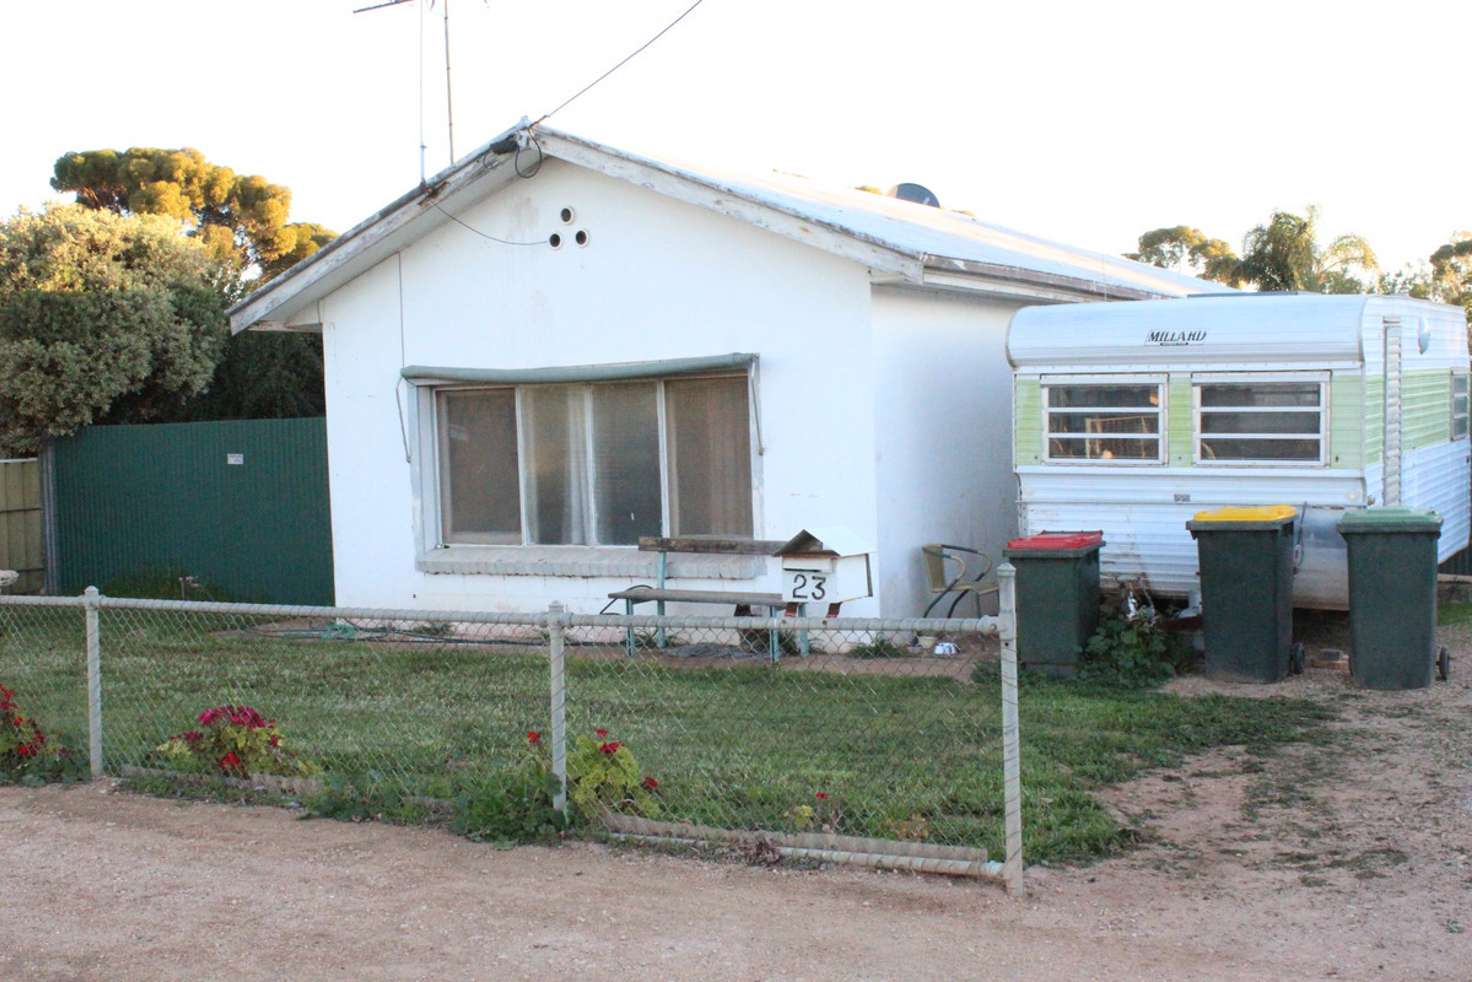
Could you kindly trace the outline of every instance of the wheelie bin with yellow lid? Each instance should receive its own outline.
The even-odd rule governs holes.
[[[1292,615],[1296,507],[1289,505],[1220,508],[1197,513],[1186,525],[1197,543],[1201,584],[1203,626],[1206,646],[1205,672],[1209,677],[1236,682],[1269,683],[1281,680],[1293,668]]]

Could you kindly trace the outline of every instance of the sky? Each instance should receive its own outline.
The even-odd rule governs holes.
[[[551,126],[638,152],[755,173],[781,170],[837,185],[923,183],[947,206],[969,210],[984,220],[1098,251],[1125,253],[1148,228],[1187,223],[1235,244],[1273,209],[1320,208],[1322,234],[1363,233],[1389,270],[1424,258],[1455,231],[1472,228],[1472,184],[1461,177],[1472,139],[1462,120],[1472,3],[1287,0],[1214,3],[1129,0],[1011,4],[933,0],[708,0],[634,61],[552,118]],[[48,201],[52,163],[64,151],[127,146],[196,146],[211,160],[292,188],[292,217],[345,230],[419,181],[420,1],[354,15],[366,0],[7,0],[0,7],[0,116],[6,137],[0,159],[0,215]],[[435,0],[425,25],[424,103],[430,174],[448,163],[441,12],[450,3],[455,149],[462,155],[522,118],[545,113],[649,38],[692,0]]]

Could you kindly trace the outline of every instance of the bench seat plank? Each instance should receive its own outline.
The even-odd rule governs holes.
[[[610,599],[641,602],[699,603],[778,607],[786,605],[781,593],[732,592],[664,589],[645,587],[636,587],[630,589],[608,593]]]

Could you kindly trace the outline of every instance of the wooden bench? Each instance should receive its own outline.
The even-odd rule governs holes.
[[[638,604],[654,602],[658,616],[665,616],[667,603],[731,605],[735,616],[750,616],[755,608],[766,608],[770,617],[773,611],[790,607],[780,593],[669,589],[667,585],[670,553],[740,556],[774,556],[786,542],[779,540],[758,540],[711,536],[685,536],[672,538],[658,537],[640,537],[638,549],[657,553],[656,586],[637,586],[609,593],[610,600],[623,600],[626,613],[632,617]],[[774,630],[769,633],[769,651],[774,661],[781,657],[778,633]],[[626,630],[626,653],[631,656],[635,653],[636,641],[633,628]],[[656,629],[656,645],[662,649],[668,645],[665,628]],[[802,636],[800,643],[806,655],[806,637]]]

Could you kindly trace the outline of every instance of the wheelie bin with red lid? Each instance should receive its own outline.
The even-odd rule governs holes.
[[[1101,531],[1051,532],[1016,538],[1008,542],[1003,554],[1016,570],[1017,652],[1023,667],[1055,675],[1070,675],[1075,672],[1081,652],[1098,625],[1100,597],[1099,553],[1104,543]]]

